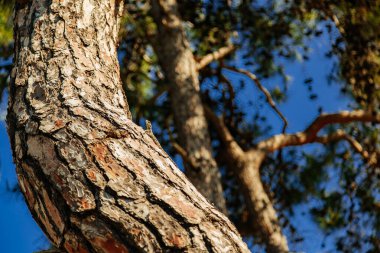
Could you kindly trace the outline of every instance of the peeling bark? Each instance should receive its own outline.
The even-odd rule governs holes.
[[[176,126],[177,126],[180,144],[186,152],[185,160],[191,161],[186,164],[186,175],[201,193],[223,212],[227,214],[220,173],[212,153],[211,144],[207,121],[205,117],[200,95],[199,79],[198,74],[198,65],[191,50],[189,43],[182,25],[182,21],[177,10],[177,2],[174,0],[165,1],[159,0],[151,0],[152,12],[157,28],[157,33],[152,43],[166,78],[170,87],[170,93]],[[213,59],[205,59],[209,62]]]
[[[123,8],[122,1],[76,0],[35,0],[16,2],[14,22],[15,32],[15,44],[14,67],[12,71],[7,122],[20,186],[32,214],[53,244],[59,249],[68,252],[233,252],[249,252],[236,230],[227,218],[210,205],[187,180],[168,156],[145,131],[131,121],[128,106],[120,82],[116,48],[117,44],[118,24]]]

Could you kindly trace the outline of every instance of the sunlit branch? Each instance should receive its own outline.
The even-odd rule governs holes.
[[[284,123],[282,131],[284,134],[286,129],[288,122],[284,115],[283,115],[277,107],[275,102],[272,97],[269,91],[263,86],[258,78],[252,73],[246,70],[242,69],[240,69],[228,66],[224,66],[224,68],[228,69],[228,70],[243,74],[245,75],[253,81],[256,85],[264,94],[268,103],[279,116],[283,122]]]
[[[345,30],[341,24],[338,18],[335,14],[331,14],[331,18],[337,28],[341,34],[342,36],[345,32]]]
[[[318,132],[325,126],[331,124],[358,122],[371,122],[380,123],[380,114],[374,114],[374,113],[361,110],[356,110],[354,111],[342,111],[337,113],[329,114],[323,114],[316,118],[309,126],[305,131],[292,134],[282,134],[276,135],[258,143],[257,148],[263,150],[267,152],[273,152],[287,146],[294,146],[301,145],[314,142],[321,142],[328,139],[324,139],[317,136]]]
[[[244,152],[235,140],[234,138],[221,118],[218,117],[210,108],[205,105],[204,108],[205,114],[206,116],[213,125],[217,132],[219,137],[222,142],[229,150],[233,152],[237,155],[241,156]]]
[[[350,135],[349,135],[342,130],[341,131],[340,129],[335,132],[327,135],[321,136],[316,137],[315,142],[322,143],[320,144],[325,144],[338,141],[343,140],[347,141],[354,150],[362,156],[364,160],[368,162],[369,164],[373,164],[376,163],[375,159],[371,159],[370,155],[369,154],[355,138]]]
[[[220,48],[216,51],[206,55],[200,59],[197,63],[197,70],[201,70],[202,69],[211,63],[211,62],[219,60],[223,58],[235,50],[236,48],[233,44]]]

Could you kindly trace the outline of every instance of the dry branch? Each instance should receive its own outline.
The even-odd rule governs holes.
[[[202,69],[211,63],[211,62],[219,60],[223,58],[235,50],[236,48],[233,44],[220,48],[216,51],[206,55],[199,60],[197,64],[197,70],[201,70]]]
[[[265,244],[267,252],[289,252],[286,238],[282,232],[274,207],[264,189],[260,176],[260,167],[264,159],[266,154],[260,150],[244,152],[235,140],[224,123],[223,120],[214,114],[211,109],[205,106],[206,115],[215,128],[221,140],[226,147],[225,149],[228,154],[229,160],[229,168],[231,168],[239,181],[239,184],[244,194],[244,197],[247,204],[249,213],[251,217],[255,217],[254,222],[250,224],[252,227],[255,234],[261,238]],[[254,229],[255,225],[258,229]]]
[[[322,138],[317,136],[318,132],[325,126],[331,124],[358,122],[380,122],[380,115],[365,111],[361,110],[356,110],[354,111],[342,111],[337,113],[329,114],[323,114],[318,117],[307,127],[305,131],[292,134],[282,134],[276,135],[258,143],[257,148],[263,150],[267,152],[273,152],[287,146],[296,146],[314,142],[319,142],[323,141],[334,140],[333,138]]]
[[[282,130],[283,133],[285,133],[286,128],[288,124],[287,120],[277,107],[275,102],[272,97],[270,93],[261,83],[257,76],[250,72],[246,70],[236,68],[228,66],[224,66],[224,68],[228,69],[228,70],[246,75],[249,78],[253,81],[256,85],[264,94],[269,104],[273,109],[279,116],[283,122],[284,124]]]
[[[362,156],[363,160],[367,162],[367,164],[371,165],[375,165],[377,163],[377,159],[376,155],[372,156],[368,153],[356,139],[352,136],[339,129],[335,132],[327,135],[321,136],[316,137],[315,142],[317,142],[323,144],[331,143],[331,142],[343,140],[347,141],[354,150],[356,152]]]
[[[244,152],[234,138],[221,118],[218,117],[208,106],[204,105],[205,114],[206,116],[210,121],[213,125],[217,132],[219,137],[228,150],[231,152],[231,151],[238,156],[243,156]]]

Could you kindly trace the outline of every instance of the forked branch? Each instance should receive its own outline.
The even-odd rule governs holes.
[[[282,133],[285,133],[285,131],[288,125],[288,121],[285,117],[277,107],[275,102],[272,97],[270,93],[261,83],[257,76],[250,72],[249,71],[228,66],[223,67],[231,71],[243,74],[250,78],[263,93],[265,96],[267,101],[272,108],[279,116],[283,122],[284,124],[282,129]]]
[[[239,156],[243,155],[244,152],[234,138],[227,127],[224,123],[222,119],[217,116],[208,106],[204,105],[204,108],[205,114],[208,119],[213,125],[216,130],[221,141],[227,148],[231,153],[231,151],[235,154]]]
[[[323,114],[316,118],[303,132],[299,132],[294,134],[282,134],[276,135],[258,143],[257,148],[263,150],[267,152],[273,152],[287,146],[296,146],[315,142],[326,143],[329,141],[335,141],[333,140],[339,136],[321,137],[317,136],[319,131],[325,126],[331,124],[345,123],[358,122],[371,122],[380,123],[380,114],[374,114],[371,112],[360,110],[356,110],[354,111],[342,111],[337,113],[329,114]],[[340,138],[344,137],[340,133]],[[350,143],[353,144],[354,143],[351,139]]]
[[[352,136],[340,129],[339,129],[335,132],[327,135],[321,136],[316,137],[315,142],[322,143],[320,144],[325,144],[338,141],[343,140],[347,141],[354,150],[363,157],[363,159],[369,163],[369,164],[373,164],[377,162],[376,161],[370,157],[369,153],[365,150],[364,149],[360,143]]]

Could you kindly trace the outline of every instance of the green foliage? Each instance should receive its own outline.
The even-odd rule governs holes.
[[[312,214],[317,217],[317,220],[322,228],[325,230],[334,229],[339,228],[345,225],[344,219],[342,216],[341,203],[342,199],[342,195],[336,191],[331,193],[325,193],[321,198],[323,201],[323,205],[318,208],[313,208],[311,211]]]
[[[13,25],[11,17],[12,15],[12,11],[13,1],[5,0],[1,0],[0,3],[0,45],[6,45],[10,44],[13,40]]]
[[[12,52],[13,33],[12,16],[12,11],[14,1],[0,0],[0,103],[1,101],[2,95],[8,84],[8,78],[11,67],[11,63],[9,59],[10,59]]]
[[[275,88],[270,91],[272,97],[275,101],[280,102],[285,102],[286,98],[285,92],[280,89],[280,87],[276,86]]]
[[[374,110],[379,110],[380,106],[380,6],[380,0],[364,1],[365,0],[356,1],[337,1],[339,0],[328,1],[294,0],[294,7],[299,9],[298,13],[302,20],[307,20],[310,12],[318,13],[317,18],[322,21],[328,19],[332,21],[325,26],[333,36],[336,32],[330,23],[333,22],[339,32],[332,44],[332,49],[329,56],[335,55],[339,57],[339,66],[336,73],[334,73],[337,78],[344,82],[344,86],[351,85],[350,89],[356,99],[362,107],[368,107]]]

